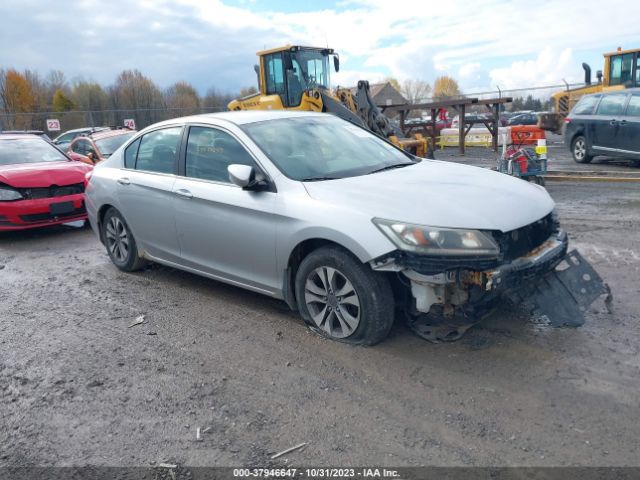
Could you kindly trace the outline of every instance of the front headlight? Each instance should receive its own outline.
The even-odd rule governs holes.
[[[448,256],[465,255],[489,255],[494,256],[499,254],[499,247],[489,233],[476,230],[453,229],[410,224],[388,220],[374,218],[373,222],[399,249],[423,254]]]
[[[22,199],[24,197],[18,191],[10,187],[4,186],[0,186],[0,201],[10,201]]]

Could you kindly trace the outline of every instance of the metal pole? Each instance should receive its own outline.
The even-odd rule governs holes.
[[[466,127],[465,120],[466,115],[465,113],[466,107],[465,109],[465,104],[460,104],[459,107],[459,153],[464,156],[465,152],[465,125]]]

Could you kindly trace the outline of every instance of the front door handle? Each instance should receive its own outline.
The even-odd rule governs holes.
[[[193,197],[193,195],[189,190],[183,189],[178,189],[174,191],[175,194],[184,198],[189,199]]]
[[[117,179],[117,181],[118,183],[122,185],[128,185],[130,184],[130,180],[128,178],[124,177]]]
[[[615,126],[617,123],[618,122],[614,119],[609,122],[611,124],[609,125]]]
[[[621,126],[625,126],[627,123],[627,121],[626,120],[622,120],[619,122]]]

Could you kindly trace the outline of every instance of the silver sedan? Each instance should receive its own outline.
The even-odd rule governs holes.
[[[150,260],[278,298],[300,313],[312,330],[333,339],[358,344],[373,344],[383,339],[391,328],[396,310],[403,310],[418,333],[432,340],[456,338],[498,298],[502,288],[494,280],[501,274],[508,284],[506,267],[525,257],[540,276],[560,262],[567,250],[566,235],[559,230],[552,212],[555,205],[544,189],[496,172],[450,163],[417,159],[365,130],[328,114],[271,111],[251,111],[200,115],[166,121],[146,128],[93,170],[86,192],[89,221],[116,267],[128,272],[140,269]]]

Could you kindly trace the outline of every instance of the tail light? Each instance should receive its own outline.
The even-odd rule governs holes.
[[[564,120],[565,123],[567,124],[571,123],[572,119],[570,117],[566,117]]]

